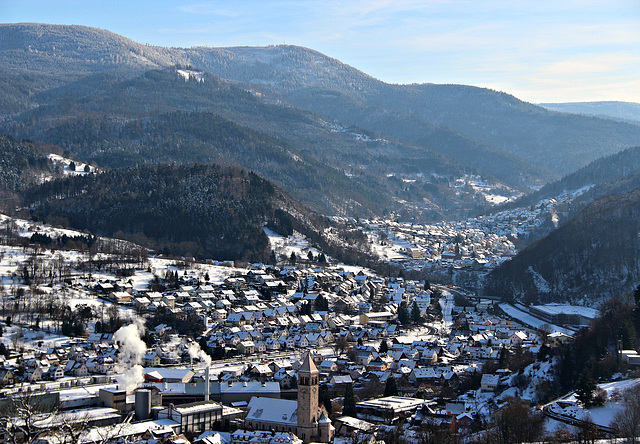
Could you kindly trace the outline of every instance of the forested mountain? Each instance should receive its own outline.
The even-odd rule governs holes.
[[[108,78],[106,74],[87,77],[69,85],[64,89],[86,91],[81,97],[57,94],[48,104],[28,111],[4,124],[4,130],[18,136],[50,141],[61,146],[80,158],[96,162],[103,167],[119,167],[150,163],[177,162],[212,162],[248,168],[273,181],[316,210],[326,213],[370,215],[393,211],[400,212],[409,205],[415,205],[413,216],[436,219],[482,205],[472,189],[460,191],[452,187],[452,180],[466,173],[480,173],[477,169],[428,150],[379,139],[356,128],[346,128],[327,121],[310,112],[276,103],[269,103],[228,82],[209,74],[176,68],[164,68],[124,80]],[[403,176],[411,176],[412,182],[403,182]],[[198,80],[188,76],[201,75]]]
[[[624,194],[615,194],[601,198],[588,205],[550,234],[519,253],[515,258],[506,262],[488,276],[486,284],[487,292],[508,298],[515,297],[530,302],[540,302],[565,300],[592,303],[596,300],[617,296],[636,287],[640,271],[640,188]],[[636,184],[640,185],[636,175]]]
[[[523,163],[536,165],[540,169],[549,171],[542,179],[569,173],[597,158],[640,143],[640,135],[635,125],[598,118],[558,113],[521,101],[511,95],[486,89],[460,85],[391,85],[378,81],[340,62],[308,49],[289,46],[272,46],[265,48],[198,48],[189,53],[191,62],[220,76],[246,82],[284,96],[297,105],[363,128],[405,141],[403,132],[389,133],[397,113],[409,115],[420,125],[413,126],[409,133],[425,131],[419,127],[434,125],[449,133],[453,132],[491,147],[496,152],[510,153],[520,158]],[[433,149],[446,151],[439,138],[426,133],[423,142]],[[389,114],[391,120],[375,119],[375,113]],[[484,154],[484,150],[477,150],[476,161]]]
[[[270,257],[269,243],[262,227],[266,224],[290,235],[294,226],[303,231],[321,232],[322,227],[311,226],[310,216],[272,184],[253,173],[238,169],[211,165],[164,165],[119,169],[106,172],[51,181],[24,192],[25,202],[35,219],[89,231],[97,235],[125,238],[167,254],[213,258],[225,260],[246,259],[266,262]]]
[[[455,85],[389,85],[313,50],[292,46],[273,46],[261,48],[163,48],[140,44],[109,32],[85,27],[32,24],[0,25],[0,101],[6,121],[2,129],[20,137],[47,137],[74,118],[93,118],[95,127],[105,115],[119,119],[140,118],[142,112],[154,114],[174,111],[209,112],[286,142],[289,150],[304,161],[324,163],[346,177],[335,183],[336,189],[349,181],[367,197],[367,189],[380,189],[380,205],[371,205],[373,197],[346,203],[335,191],[326,204],[321,196],[312,204],[342,214],[395,209],[393,205],[415,210],[426,201],[430,218],[458,215],[463,211],[477,210],[478,200],[468,194],[459,203],[435,177],[454,177],[461,172],[481,173],[488,180],[495,178],[523,190],[575,170],[594,159],[640,143],[637,126],[609,120],[557,113],[520,101],[510,95],[485,89]],[[169,91],[157,82],[151,94],[140,85],[143,78],[153,86],[161,72],[148,70],[177,64],[208,72],[204,85],[212,84],[218,96],[200,85],[203,99],[174,85]],[[138,87],[148,96],[147,108],[135,97]],[[108,107],[122,98],[123,108],[131,107],[130,113]],[[102,142],[93,144],[94,156],[102,156]],[[104,143],[106,154],[116,142],[107,139]],[[399,184],[389,183],[385,177],[398,177]],[[449,200],[457,210],[447,213]],[[309,203],[308,196],[299,196]]]

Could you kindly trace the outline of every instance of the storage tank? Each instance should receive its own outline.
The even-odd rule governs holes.
[[[135,393],[135,412],[136,420],[140,421],[150,419],[151,417],[151,391],[147,389],[138,389]]]

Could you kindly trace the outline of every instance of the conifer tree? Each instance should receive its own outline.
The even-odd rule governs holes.
[[[422,321],[421,313],[416,300],[414,299],[411,312],[411,317],[412,323],[417,324],[421,323]]]
[[[352,384],[347,384],[345,388],[344,402],[343,411],[344,416],[358,417],[357,416],[356,404]]]
[[[385,387],[384,396],[397,396],[398,394],[397,384],[394,376],[390,375],[387,379]]]

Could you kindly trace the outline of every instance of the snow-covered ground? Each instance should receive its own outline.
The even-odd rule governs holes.
[[[607,401],[604,406],[600,407],[585,408],[580,405],[574,392],[549,404],[548,409],[550,413],[557,415],[569,421],[576,419],[577,420],[590,421],[599,426],[610,427],[616,413],[623,409],[625,405],[623,399],[623,392],[628,389],[640,384],[640,379],[631,379],[600,384],[597,386],[607,392]]]
[[[319,250],[311,246],[308,241],[304,236],[297,232],[290,236],[283,236],[265,227],[264,230],[269,239],[272,250],[282,257],[290,257],[291,253],[295,253],[300,258],[306,258],[310,250],[315,257],[321,252]]]
[[[383,260],[388,261],[399,261],[406,260],[408,257],[404,253],[408,248],[412,248],[413,246],[408,240],[400,236],[399,233],[394,233],[390,231],[386,231],[387,239],[384,243],[381,242],[376,233],[372,232],[367,232],[370,242],[371,248],[375,254]]]
[[[63,167],[64,175],[84,175],[97,172],[96,168],[89,165],[81,162],[77,162],[65,157],[54,154],[49,154],[48,157],[54,164]],[[70,166],[72,162],[75,164],[75,170],[71,170]],[[85,168],[89,170],[90,171],[85,171]]]
[[[0,213],[0,224],[5,225],[9,221],[13,221],[15,228],[14,234],[23,237],[29,238],[36,232],[53,237],[53,236],[58,237],[64,235],[72,237],[77,236],[85,236],[86,234],[76,230],[57,228],[44,224],[36,223],[31,221],[10,217]]]
[[[322,251],[310,245],[308,240],[301,234],[297,232],[290,236],[283,236],[265,227],[263,228],[268,237],[271,248],[279,258],[288,259],[291,255],[291,253],[295,253],[298,258],[306,259],[310,251],[316,258]],[[357,266],[350,266],[339,262],[338,266],[348,272],[359,273],[361,270],[370,275],[375,275],[371,270]],[[328,261],[334,262],[332,258],[327,256]]]

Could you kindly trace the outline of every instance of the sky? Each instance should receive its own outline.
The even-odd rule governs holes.
[[[559,0],[474,0],[470,1],[426,0],[193,0],[0,0],[0,21],[4,23],[31,22],[86,25],[109,30],[142,43],[173,47],[210,46],[262,46],[276,44],[291,44],[312,48],[389,83],[455,83],[485,87],[506,92],[531,103],[614,100],[640,103],[640,0],[579,1]]]

